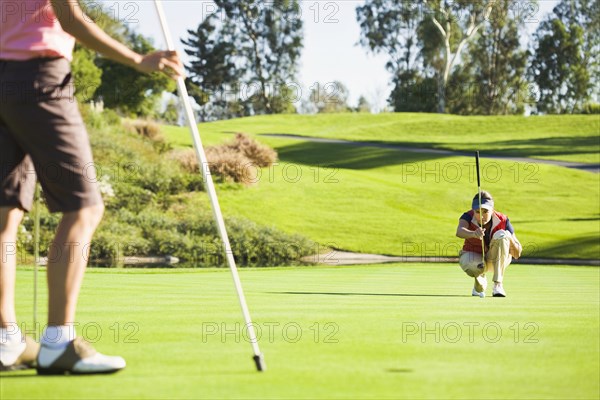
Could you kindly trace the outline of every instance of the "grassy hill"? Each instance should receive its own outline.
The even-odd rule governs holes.
[[[234,132],[245,132],[274,147],[279,153],[279,164],[269,169],[249,169],[249,173],[257,174],[256,184],[246,189],[219,191],[223,211],[228,215],[240,216],[293,233],[301,233],[323,245],[351,251],[413,256],[456,255],[461,243],[454,235],[458,219],[462,212],[470,209],[470,200],[477,190],[473,158],[424,154],[387,149],[312,142],[305,140],[259,136],[268,133],[276,133],[415,145],[419,147],[482,151],[482,188],[491,192],[495,197],[498,210],[509,216],[529,257],[600,258],[600,180],[597,174],[550,165],[486,159],[488,153],[584,162],[598,162],[599,152],[598,116],[504,117],[467,117],[421,114],[388,114],[376,115],[343,114],[307,116],[264,116],[201,124],[200,131],[206,145],[229,139]],[[186,127],[166,127],[164,131],[169,141],[180,148],[191,145]],[[205,199],[196,198],[198,207],[207,206]]]
[[[416,113],[391,113],[378,115],[350,113],[344,114],[260,116],[202,124],[202,133],[210,144],[215,135],[241,131],[253,134],[284,134],[359,141],[399,144],[408,146],[455,150],[479,150],[490,154],[558,160],[588,163],[600,163],[600,115],[558,115],[525,117],[519,116],[464,116]],[[167,132],[175,145],[184,146],[190,144],[187,132],[174,129]]]
[[[121,266],[125,257],[174,256],[181,261],[177,266],[202,267],[226,266],[226,262],[209,205],[197,206],[197,201],[206,200],[201,176],[183,169],[169,152],[170,148],[162,141],[156,124],[145,121],[138,121],[138,128],[133,128],[130,120],[123,123],[117,115],[108,110],[103,113],[86,113],[85,118],[90,134],[99,184],[107,210],[92,242],[90,259],[94,265],[107,266]],[[239,266],[295,265],[304,256],[313,254],[314,244],[301,235],[290,235],[260,223],[256,223],[240,216],[227,215],[227,225],[232,249]],[[60,218],[59,214],[50,214],[42,200],[40,223],[40,254],[45,257]],[[22,255],[19,260],[20,264],[32,262],[34,218],[27,216],[18,237],[18,245]]]

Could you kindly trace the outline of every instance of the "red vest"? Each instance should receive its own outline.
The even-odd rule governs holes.
[[[490,234],[490,238],[493,237],[494,233],[500,230],[506,230],[506,223],[508,219],[505,215],[499,212],[494,211],[491,218],[492,226],[491,232]],[[481,240],[476,238],[469,238],[464,240],[463,251],[472,252],[481,254],[482,252]],[[472,210],[466,213],[471,216],[471,220],[468,227],[469,230],[476,230],[479,226],[479,222],[475,216],[475,212]],[[489,243],[486,243],[486,252],[489,246]]]

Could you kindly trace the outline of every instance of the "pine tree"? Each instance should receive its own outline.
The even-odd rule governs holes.
[[[210,102],[209,106],[221,117],[227,117],[230,110],[246,115],[267,113],[290,112],[290,103],[285,101],[289,93],[288,84],[294,80],[303,43],[302,24],[299,2],[295,0],[278,0],[266,3],[258,0],[215,0],[217,9],[213,15],[207,17],[194,32],[189,31],[190,38],[182,42],[186,45],[186,51],[194,60],[188,68],[193,83],[198,86],[199,92],[207,95],[203,104]]]

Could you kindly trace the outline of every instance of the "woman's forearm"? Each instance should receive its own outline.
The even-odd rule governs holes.
[[[463,239],[477,238],[476,233],[477,232],[468,229],[464,227],[460,227],[457,229],[456,236]]]
[[[141,62],[143,57],[111,37],[101,29],[88,17],[84,13],[77,0],[50,0],[59,21],[63,30],[73,36],[79,41],[87,47],[100,53],[106,57],[126,65],[136,68]]]

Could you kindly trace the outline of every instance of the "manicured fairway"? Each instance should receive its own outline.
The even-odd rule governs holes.
[[[238,216],[294,234],[299,233],[322,245],[354,252],[412,256],[455,256],[462,242],[454,236],[458,219],[470,206],[470,199],[477,190],[474,157],[423,154],[376,147],[362,147],[265,136],[260,134],[279,133],[327,138],[390,143],[437,149],[466,150],[481,149],[482,188],[493,193],[498,210],[509,216],[523,245],[525,257],[600,259],[599,225],[600,215],[600,174],[558,166],[489,158],[490,154],[600,163],[598,118],[591,116],[501,117],[466,117],[430,114],[335,114],[309,116],[304,115],[264,116],[200,124],[200,130],[205,143],[213,145],[221,141],[230,140],[233,132],[249,132],[278,151],[279,163],[261,170],[250,167],[246,171],[257,182],[249,188],[234,190],[218,188],[219,199],[225,216]],[[186,127],[163,127],[168,142],[177,147],[191,146],[190,135]],[[194,196],[186,200],[191,209],[208,209],[209,205],[205,196]]]
[[[253,269],[240,271],[250,308],[261,335],[260,343],[270,370],[263,374],[255,373],[249,344],[244,340],[240,313],[228,270],[89,270],[84,283],[79,310],[79,333],[92,340],[102,352],[121,354],[128,360],[127,370],[112,376],[78,377],[38,377],[32,372],[3,374],[0,378],[0,398],[58,398],[62,399],[105,398],[451,398],[487,399],[560,398],[580,399],[599,398],[599,306],[600,268],[512,265],[509,269],[505,287],[510,297],[503,299],[470,297],[471,282],[456,265],[394,264],[372,266]],[[18,315],[31,325],[32,269],[20,269],[18,275]],[[46,289],[42,283],[40,313],[44,317]]]

